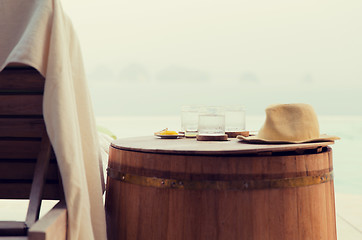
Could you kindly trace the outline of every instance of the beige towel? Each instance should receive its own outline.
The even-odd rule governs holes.
[[[27,64],[39,70],[46,80],[43,104],[44,117],[48,134],[52,143],[57,157],[65,191],[65,195],[69,216],[68,239],[101,240],[106,239],[105,217],[102,198],[102,191],[103,177],[101,173],[100,158],[100,148],[97,135],[92,105],[87,87],[79,44],[70,20],[64,14],[59,0],[0,0],[0,71],[10,63],[14,62]]]

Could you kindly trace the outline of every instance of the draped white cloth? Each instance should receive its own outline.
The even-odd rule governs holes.
[[[100,162],[101,155],[90,96],[87,86],[79,43],[71,22],[64,13],[59,0],[0,0],[0,71],[11,63],[22,63],[36,68],[46,79],[43,104],[43,110],[46,128],[55,152],[60,170],[63,183],[68,211],[68,240],[101,240],[106,239],[106,228],[102,194],[104,185]]]

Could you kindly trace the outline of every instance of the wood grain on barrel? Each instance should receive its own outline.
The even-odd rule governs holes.
[[[336,239],[336,232],[333,181],[304,187],[237,191],[233,190],[192,190],[155,188],[126,183],[108,178],[108,183],[106,201],[106,209],[109,239],[152,239],[193,240],[232,239],[275,240]],[[242,153],[225,155],[221,149],[213,148],[217,153],[211,156],[210,149],[206,150],[206,155],[200,154],[194,155],[195,149],[191,148],[191,153],[186,154],[186,150],[182,148],[183,154],[178,149],[178,154],[162,153],[155,153],[154,149],[141,151],[128,150],[110,147],[109,167],[144,176],[155,174],[162,175],[166,178],[199,179],[216,178],[226,179],[240,175],[244,177],[259,179],[303,177],[317,175],[322,172],[328,172],[333,170],[330,147],[321,153],[305,154],[296,154],[258,155],[259,151],[263,151],[270,146],[256,148],[253,155],[251,150],[255,146],[248,146],[235,142],[248,149]],[[285,146],[285,149],[300,149],[301,146]],[[280,153],[279,145],[270,147]],[[321,144],[314,144],[315,149]],[[305,145],[309,150],[312,145]]]

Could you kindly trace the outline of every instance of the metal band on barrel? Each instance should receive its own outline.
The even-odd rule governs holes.
[[[125,173],[115,169],[108,168],[107,171],[109,177],[122,182],[144,186],[149,187],[194,190],[248,190],[259,189],[282,188],[302,187],[324,183],[333,180],[333,171],[315,176],[309,176],[290,178],[272,179],[252,180],[220,181],[198,180],[182,180],[161,178],[142,176]]]

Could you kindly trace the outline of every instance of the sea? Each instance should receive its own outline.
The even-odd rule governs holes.
[[[334,181],[336,193],[362,195],[362,116],[337,116],[322,115],[318,117],[321,133],[337,136],[341,138],[332,145],[333,153],[334,175],[335,179]],[[176,115],[168,115],[164,116],[96,116],[97,125],[109,130],[119,138],[123,138],[153,135],[154,132],[159,131],[165,128],[176,131],[180,130],[180,116]],[[265,117],[264,115],[246,115],[246,129],[252,131],[257,131],[263,124]]]

